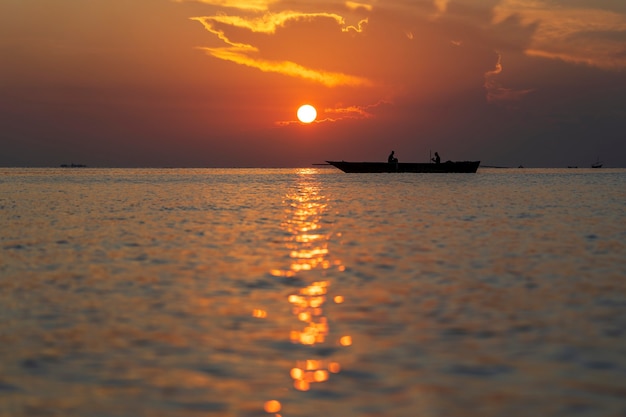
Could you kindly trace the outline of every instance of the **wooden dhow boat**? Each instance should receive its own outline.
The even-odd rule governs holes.
[[[358,162],[336,161],[325,161],[329,164],[347,173],[475,173],[480,165],[480,161],[450,161],[439,163],[417,163],[395,162]]]

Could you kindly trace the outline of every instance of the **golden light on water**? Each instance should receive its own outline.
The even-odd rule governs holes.
[[[271,400],[266,402],[264,406],[264,410],[268,413],[276,413],[280,411],[282,407],[280,402],[276,400]]]
[[[285,200],[288,206],[287,213],[288,217],[282,224],[283,229],[290,234],[287,245],[292,262],[288,269],[271,271],[272,275],[290,277],[299,272],[313,270],[317,268],[328,269],[337,263],[329,262],[328,257],[329,252],[327,244],[329,238],[328,234],[322,233],[321,218],[327,206],[326,199],[320,192],[319,185],[309,180],[316,171],[307,169],[303,169],[298,172],[299,177],[304,180],[298,185],[296,190],[286,195]]]
[[[341,369],[341,367],[339,363],[335,362],[331,362],[328,366],[328,370],[332,373],[339,373]]]
[[[344,336],[340,338],[340,344],[343,346],[351,346],[352,344],[352,340],[351,336]]]
[[[271,275],[277,277],[291,277],[295,276],[295,272],[292,270],[286,270],[288,271],[277,269],[273,269],[269,271]]]
[[[297,380],[295,381],[294,382],[294,386],[297,390],[302,391],[308,391],[310,388],[310,383],[305,380]]]
[[[328,242],[332,235],[323,228],[322,217],[327,207],[327,201],[314,177],[316,170],[301,170],[298,174],[299,181],[294,190],[284,197],[288,207],[286,211],[287,216],[281,225],[288,236],[285,241],[291,263],[284,269],[275,268],[270,270],[271,276],[288,278],[297,277],[305,280],[313,274],[317,279],[287,295],[287,301],[291,308],[291,313],[297,325],[289,331],[289,339],[292,343],[308,346],[324,344],[336,344],[336,339],[329,340],[329,322],[324,311],[327,301],[342,304],[346,300],[342,295],[330,295],[332,284],[330,279],[318,279],[327,275],[326,270],[333,269],[340,272],[346,270],[340,260],[331,260],[328,246]],[[300,392],[309,391],[313,385],[328,381],[331,375],[341,372],[341,366],[337,361],[326,358],[300,360],[288,371],[293,383],[293,388]],[[351,336],[343,336],[340,340],[341,346],[350,346],[352,342]],[[260,318],[266,317],[267,312],[255,309],[254,316]]]
[[[252,315],[253,317],[260,318],[266,318],[267,316],[267,312],[264,310],[258,309],[254,309]]]
[[[327,381],[330,373],[337,373],[339,369],[337,362],[331,362],[327,364],[327,361],[321,360],[306,360],[306,361],[298,363],[296,368],[292,368],[290,375],[294,381],[294,387],[301,391],[305,391],[309,390],[312,383],[319,383]],[[325,369],[327,367],[330,369]]]
[[[315,382],[323,382],[327,380],[328,380],[328,371],[324,370],[316,370],[313,375]]]
[[[303,370],[299,368],[292,368],[290,375],[294,380],[297,380],[302,379],[302,378],[304,374]]]
[[[300,290],[298,294],[293,294],[288,297],[289,302],[293,305],[292,311],[299,321],[307,323],[305,328],[300,331],[291,331],[291,342],[300,343],[306,345],[311,345],[324,342],[328,331],[328,325],[327,320],[323,315],[323,311],[322,306],[326,300],[325,295],[327,291],[328,282],[327,281],[316,282]]]

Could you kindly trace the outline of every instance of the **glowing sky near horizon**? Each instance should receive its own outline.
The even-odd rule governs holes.
[[[298,166],[327,159],[384,159],[391,145],[402,160],[422,160],[429,150],[439,150],[444,159],[480,159],[490,164],[538,166],[584,165],[600,155],[611,166],[626,166],[626,105],[626,4],[617,0],[522,0],[326,1],[322,2],[209,0],[132,1],[24,0],[10,0],[0,4],[0,50],[5,64],[0,69],[0,125],[2,129],[0,165],[53,165],[71,160],[95,166]],[[298,123],[295,113],[300,103],[309,102],[318,110],[317,120],[309,125]]]

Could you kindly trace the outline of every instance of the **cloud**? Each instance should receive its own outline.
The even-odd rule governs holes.
[[[533,91],[532,89],[516,90],[505,88],[498,82],[497,76],[502,73],[503,69],[502,63],[502,56],[498,53],[498,58],[494,69],[486,72],[485,75],[485,82],[484,86],[487,92],[486,98],[489,103],[504,104],[518,101],[528,94]]]
[[[361,20],[357,26],[346,25],[344,20],[341,16],[331,13],[301,13],[289,11],[277,13],[267,13],[260,17],[251,17],[231,15],[220,15],[191,18],[203,24],[206,30],[210,32],[228,46],[213,48],[201,48],[213,57],[268,72],[280,73],[287,76],[300,78],[319,83],[328,87],[345,86],[372,86],[373,82],[363,77],[331,71],[326,71],[312,68],[287,60],[272,60],[264,59],[257,56],[262,52],[256,46],[231,40],[223,27],[245,29],[251,32],[272,35],[276,33],[277,29],[284,27],[288,22],[309,21],[320,19],[329,19],[335,22],[342,32],[353,32],[358,33],[363,31],[363,27],[367,20]]]
[[[449,1],[450,0],[433,0],[436,11],[436,13],[432,16],[433,20],[438,18],[446,13]]]
[[[261,11],[267,11],[272,4],[278,2],[275,0],[171,0],[178,3],[190,2],[199,3],[228,8],[233,8],[242,10]]]
[[[344,120],[350,120],[369,119],[375,117],[374,113],[376,109],[386,105],[391,105],[392,103],[386,100],[381,100],[376,103],[368,105],[350,105],[338,104],[334,107],[324,109],[319,115],[323,115],[312,123],[319,123],[336,122]],[[296,124],[300,124],[302,123],[296,120],[292,120],[290,121],[279,121],[274,124],[278,126],[286,126]]]
[[[383,100],[382,100],[374,104],[368,105],[353,105],[347,106],[339,105],[333,108],[328,108],[324,109],[324,114],[330,116],[323,120],[333,122],[348,119],[366,119],[374,117],[373,110],[382,105],[391,103]]]
[[[348,9],[353,10],[363,9],[367,11],[372,11],[373,7],[371,5],[352,1],[346,1],[345,5]]]
[[[340,28],[342,32],[347,32],[351,31],[358,32],[362,32],[364,23],[367,23],[367,19],[362,20],[357,26],[350,25],[346,25],[343,17],[337,14],[321,12],[315,13],[306,13],[290,11],[285,11],[276,13],[266,13],[259,17],[247,17],[236,15],[217,15],[205,17],[195,17],[191,19],[202,22],[207,30],[212,31],[213,23],[219,23],[239,28],[247,29],[254,33],[275,34],[278,27],[285,27],[288,22],[311,21],[318,19],[329,19],[334,21]]]
[[[590,6],[586,7],[569,7],[562,5],[558,8],[546,1],[505,0],[494,9],[493,19],[492,23],[497,24],[516,16],[523,25],[536,25],[531,41],[526,50],[527,55],[560,60],[573,63],[583,63],[587,65],[607,69],[626,69],[626,58],[623,53],[626,29],[626,15],[613,11],[596,9]]]
[[[371,86],[372,82],[365,78],[336,72],[331,72],[307,68],[294,62],[288,61],[280,61],[266,60],[249,56],[247,52],[254,51],[254,48],[248,45],[243,45],[230,48],[201,48],[214,57],[239,64],[258,69],[264,72],[272,72],[294,77],[297,77],[322,84],[328,87],[345,86]]]
[[[450,0],[434,0],[435,7],[436,7],[439,13],[444,13],[446,12],[449,1]]]

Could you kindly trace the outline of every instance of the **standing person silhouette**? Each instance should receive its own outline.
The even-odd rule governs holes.
[[[398,160],[394,155],[395,151],[392,150],[390,155],[388,157],[388,163],[397,163],[398,161]]]
[[[431,160],[437,164],[439,164],[441,159],[440,158],[439,154],[437,153],[439,152],[435,152],[435,158],[431,158]]]

